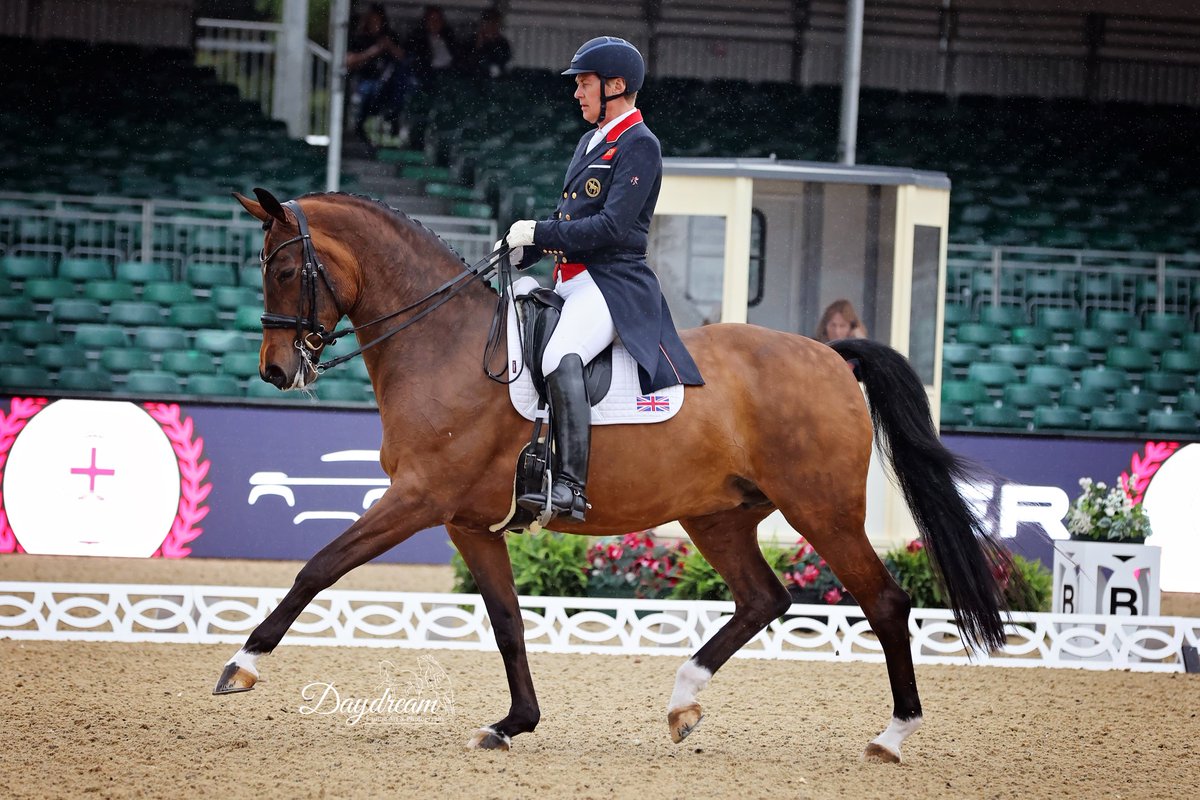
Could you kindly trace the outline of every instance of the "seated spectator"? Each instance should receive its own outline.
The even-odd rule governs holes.
[[[503,76],[512,57],[511,45],[502,33],[502,16],[499,9],[493,7],[484,10],[481,15],[476,35],[463,56],[463,72],[481,78],[487,77],[494,78]]]
[[[854,338],[866,338],[868,334],[865,326],[859,318],[852,304],[847,299],[837,299],[823,311],[814,339],[825,343],[839,339]]]
[[[348,71],[355,79],[355,92],[359,101],[354,121],[354,134],[373,149],[365,131],[365,121],[372,116],[379,115],[388,123],[393,136],[398,134],[406,95],[410,86],[410,72],[409,60],[397,34],[391,29],[383,5],[373,2],[360,18],[353,34],[349,37],[346,64]]]
[[[410,33],[405,41],[405,47],[411,59],[413,74],[419,86],[428,87],[438,75],[446,72],[455,66],[455,56],[457,52],[456,39],[453,32],[446,23],[444,13],[438,5],[425,6],[420,23]]]

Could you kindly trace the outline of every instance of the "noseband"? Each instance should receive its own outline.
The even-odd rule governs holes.
[[[489,354],[494,350],[493,341],[500,342],[506,315],[507,292],[504,284],[511,286],[511,273],[508,255],[510,248],[504,243],[475,264],[442,284],[411,304],[360,325],[333,331],[326,330],[317,319],[318,276],[328,289],[340,318],[342,312],[337,306],[332,282],[313,245],[306,217],[296,200],[281,204],[293,212],[297,220],[298,235],[279,244],[268,254],[263,247],[260,251],[260,264],[263,270],[282,249],[296,243],[301,243],[303,266],[301,270],[300,312],[297,316],[264,312],[260,318],[263,329],[295,329],[295,345],[312,363],[324,347],[333,345],[341,338],[414,310],[432,300],[437,299],[418,313],[350,353],[312,365],[318,373],[347,361],[398,333],[423,318],[468,287],[476,279],[486,283],[496,272],[500,274],[502,284],[485,354],[484,370],[491,379],[498,379],[487,367]]]

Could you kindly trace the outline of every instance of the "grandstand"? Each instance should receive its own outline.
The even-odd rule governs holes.
[[[1200,174],[1190,151],[1200,129],[1197,107],[1048,94],[1042,97],[935,91],[926,86],[878,87],[861,92],[858,161],[945,171],[952,181],[941,422],[946,429],[1054,432],[1195,433],[1200,405],[1200,256],[1200,223],[1192,212],[1200,197]],[[279,398],[256,374],[261,297],[256,262],[259,228],[228,203],[228,191],[262,184],[289,196],[320,188],[325,153],[298,141],[186,51],[70,43],[70,58],[49,58],[39,43],[18,39],[3,42],[18,68],[0,74],[0,290],[0,385],[7,389],[225,398]],[[411,109],[423,150],[381,150],[377,161],[356,160],[350,186],[390,200],[412,213],[460,217],[458,244],[467,258],[485,252],[497,223],[548,213],[554,206],[563,167],[582,128],[557,73],[531,64],[551,57],[524,27],[514,43],[528,65],[493,83],[450,78]],[[664,65],[639,100],[669,156],[770,157],[828,162],[835,154],[839,88],[808,79],[795,84],[773,67],[752,68],[768,82],[706,72],[685,44],[690,19],[679,3],[665,3],[658,51]],[[331,402],[372,402],[360,360],[323,377],[316,393]],[[539,25],[539,4],[518,3],[512,18]],[[760,11],[773,20],[784,12],[768,2]],[[814,21],[807,35],[816,42],[827,33]],[[619,5],[634,25],[638,4]]]

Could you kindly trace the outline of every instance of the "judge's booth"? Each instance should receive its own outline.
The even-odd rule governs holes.
[[[676,159],[665,159],[663,183],[650,233],[649,262],[658,274],[678,328],[688,328],[716,322],[745,322],[813,337],[825,307],[837,299],[850,300],[871,338],[905,353],[923,380],[937,420],[941,377],[942,302],[945,279],[950,184],[945,174],[887,167],[849,166],[767,159]],[[867,534],[880,549],[915,537],[916,531],[901,494],[889,482],[875,457],[868,478]],[[777,511],[760,525],[760,539],[791,544],[797,535]]]

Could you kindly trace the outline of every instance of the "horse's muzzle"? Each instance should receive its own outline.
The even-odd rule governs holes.
[[[278,389],[283,390],[287,387],[289,380],[283,369],[277,364],[272,363],[267,365],[265,369],[260,372],[260,377],[265,381],[273,385]]]

